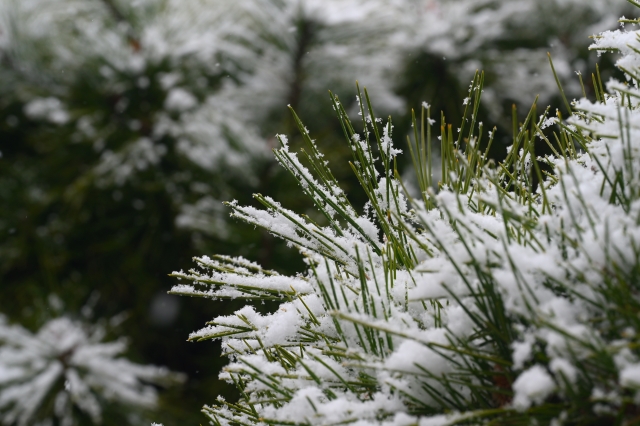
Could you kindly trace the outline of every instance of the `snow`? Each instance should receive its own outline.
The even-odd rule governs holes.
[[[513,361],[513,365],[515,369],[522,369],[525,363],[525,362],[529,361],[532,355],[532,346],[534,342],[534,336],[531,334],[527,334],[524,341],[520,342],[515,342],[512,344],[513,352],[512,357]]]
[[[167,110],[180,112],[188,110],[196,106],[198,102],[195,96],[184,89],[180,88],[173,88],[168,92],[166,100],[164,105]]]
[[[60,125],[66,124],[69,120],[69,115],[61,101],[59,99],[52,97],[46,98],[37,98],[32,100],[24,106],[24,112],[29,118],[36,119],[45,119],[52,123]]]
[[[549,368],[554,374],[558,378],[558,382],[562,384],[562,385],[567,384],[570,386],[575,384],[578,377],[578,373],[577,369],[568,359],[560,358],[554,358],[549,364]]]
[[[640,389],[640,363],[628,365],[621,369],[619,374],[620,380],[620,384],[625,387],[636,389]]]
[[[528,408],[533,404],[539,404],[547,398],[555,389],[555,383],[547,371],[541,365],[535,365],[520,374],[513,384],[515,395],[513,401],[513,406],[519,410],[524,410]]]

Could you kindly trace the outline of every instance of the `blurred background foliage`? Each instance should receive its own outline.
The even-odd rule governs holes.
[[[456,126],[473,72],[478,68],[487,71],[482,120],[499,128],[492,156],[500,160],[510,139],[512,104],[525,111],[539,94],[541,105],[560,105],[546,55],[549,51],[569,98],[580,97],[581,90],[574,71],[582,72],[588,92],[596,58],[587,51],[590,33],[614,27],[627,8],[624,0],[246,0],[235,2],[207,0],[3,0],[0,9],[0,313],[34,331],[54,315],[51,299],[62,300],[66,314],[97,320],[125,313],[128,318],[110,332],[131,338],[129,357],[137,362],[162,365],[189,375],[185,385],[165,392],[155,418],[166,425],[200,423],[199,407],[221,394],[233,399],[230,389],[216,378],[222,362],[215,343],[188,344],[185,337],[209,318],[238,308],[232,303],[185,299],[165,295],[173,282],[166,274],[189,266],[191,256],[215,253],[241,255],[287,274],[302,270],[303,262],[274,238],[229,219],[222,201],[236,199],[248,206],[253,192],[269,194],[291,209],[316,215],[270,156],[276,133],[286,133],[293,145],[301,141],[286,105],[292,105],[326,153],[335,175],[358,205],[357,181],[351,176],[343,133],[331,109],[327,90],[333,90],[356,118],[355,80],[369,89],[379,116],[394,114],[396,139],[409,132],[411,110],[426,101]],[[612,72],[610,63],[600,63],[604,82]]]

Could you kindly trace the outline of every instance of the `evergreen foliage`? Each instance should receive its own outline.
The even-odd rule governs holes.
[[[463,102],[463,116],[458,129],[443,115],[434,120],[428,103],[413,118],[407,148],[414,165],[419,191],[408,191],[397,170],[399,149],[392,141],[393,124],[375,115],[367,90],[357,93],[362,130],[358,132],[339,97],[330,95],[352,157],[350,165],[368,200],[361,213],[351,204],[305,125],[293,114],[305,146],[296,154],[284,135],[277,136],[281,146],[273,151],[277,160],[292,175],[319,211],[319,219],[296,213],[268,196],[254,195],[264,209],[229,202],[233,217],[265,229],[304,255],[308,270],[299,275],[283,275],[237,256],[198,257],[196,269],[171,274],[182,281],[170,293],[216,299],[244,299],[251,302],[231,315],[219,315],[189,338],[195,341],[219,339],[231,362],[219,376],[238,387],[239,401],[221,398],[202,410],[215,425],[283,424],[288,425],[378,424],[383,425],[488,424],[633,424],[640,414],[640,354],[638,347],[640,236],[640,154],[638,122],[640,31],[627,30],[607,31],[595,37],[591,50],[622,53],[616,64],[627,80],[603,83],[597,71],[592,77],[595,99],[569,102],[551,62],[566,112],[538,111],[537,99],[522,122],[513,108],[512,143],[503,162],[495,163],[486,156],[496,134],[478,119],[485,75],[477,72]],[[259,313],[253,304],[273,300],[280,304],[274,313]],[[439,145],[439,164],[433,164],[435,145]],[[622,18],[621,24],[638,25],[638,20]],[[547,146],[549,154],[538,155]],[[433,172],[439,166],[441,179]]]
[[[162,294],[172,281],[161,272],[182,266],[196,253],[240,254],[286,276],[304,267],[297,252],[286,249],[286,244],[228,218],[220,200],[238,199],[238,205],[260,206],[260,200],[251,200],[250,192],[262,192],[345,239],[358,226],[380,249],[373,261],[386,250],[378,238],[394,229],[375,231],[356,214],[378,186],[370,176],[364,193],[350,166],[339,160],[350,154],[351,146],[342,142],[342,120],[335,120],[331,102],[318,102],[329,87],[342,94],[342,108],[353,118],[359,109],[352,82],[358,78],[374,88],[377,112],[402,115],[408,106],[429,98],[434,119],[442,109],[451,124],[461,121],[466,84],[477,67],[485,70],[483,101],[476,113],[476,121],[499,123],[491,150],[485,151],[486,136],[480,141],[484,154],[493,159],[503,158],[512,102],[521,107],[539,93],[541,103],[560,101],[552,78],[542,72],[547,50],[553,52],[556,70],[569,99],[581,95],[579,83],[567,84],[574,68],[584,72],[595,65],[583,39],[595,29],[613,28],[626,3],[618,0],[246,0],[235,2],[212,0],[4,0],[0,2],[0,250],[0,311],[9,318],[3,326],[19,323],[34,337],[59,316],[83,330],[99,328],[77,313],[98,293],[93,321],[127,312],[126,333],[131,339],[125,355],[139,362],[167,365],[190,375],[184,388],[162,396],[155,414],[168,425],[197,423],[199,402],[221,393],[234,402],[233,384],[226,387],[214,377],[224,361],[211,355],[211,346],[185,344],[181,336],[206,320],[207,308],[225,316],[242,306],[243,301],[193,302],[177,316],[180,300]],[[277,131],[289,134],[290,152],[308,144],[285,105],[290,104],[322,142],[323,160],[315,160],[321,183],[333,191],[337,180],[343,193],[311,193],[312,198],[298,197],[294,182],[264,153],[279,142],[271,136]],[[331,196],[352,221],[335,216],[336,226],[312,205]],[[130,406],[107,403],[102,407],[106,424],[125,422]],[[434,185],[443,163],[438,142],[433,148],[434,166],[421,174],[421,186]],[[302,233],[291,244],[307,241],[327,256],[339,249],[323,247],[327,242]],[[412,133],[410,118],[395,121],[395,135]],[[52,314],[48,300],[56,294],[64,298],[65,309]],[[589,96],[602,96],[603,90],[585,78],[584,89]],[[44,423],[51,412],[51,399],[44,398],[38,414]],[[278,159],[290,168],[302,171],[286,149]],[[256,303],[256,311],[265,313],[281,299],[260,294],[275,304]],[[76,407],[72,410],[80,424],[92,424],[94,420]],[[599,68],[605,82],[610,74],[605,56]],[[324,161],[331,161],[333,177],[323,174]],[[420,165],[428,155],[426,148],[415,157]],[[0,373],[0,392],[11,385]],[[408,190],[420,185],[406,175]],[[398,156],[399,168],[411,159]],[[365,217],[370,219],[380,213],[372,209]],[[552,152],[544,143],[538,153]],[[38,375],[25,375],[25,384]],[[0,372],[10,367],[0,361]]]
[[[65,317],[59,317],[49,321],[34,335],[19,325],[10,325],[4,316],[0,316],[0,422],[6,425],[51,425],[72,426],[89,422],[93,424],[138,424],[143,421],[143,414],[157,406],[157,392],[155,386],[175,384],[184,380],[184,376],[158,367],[139,365],[119,356],[127,349],[125,338],[110,342],[103,342],[106,332],[105,324],[91,325]],[[118,405],[125,406],[126,410],[118,409]]]

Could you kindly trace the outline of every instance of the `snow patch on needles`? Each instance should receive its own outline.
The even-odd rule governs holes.
[[[544,368],[538,365],[535,365],[522,373],[520,375],[513,384],[515,395],[513,400],[513,404],[516,409],[525,410],[535,403],[540,405],[555,389],[555,384],[552,378]]]

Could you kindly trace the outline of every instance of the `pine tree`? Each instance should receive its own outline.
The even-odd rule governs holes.
[[[20,326],[9,324],[4,316],[0,316],[0,422],[4,425],[47,425],[57,424],[67,426],[102,423],[137,424],[142,420],[141,414],[156,407],[158,398],[155,386],[175,384],[184,381],[184,376],[158,367],[139,365],[119,356],[126,350],[127,344],[124,338],[110,342],[103,342],[106,332],[104,324],[92,325],[63,316],[55,318],[44,324],[35,335]],[[126,406],[126,410],[113,409],[119,405]]]
[[[255,195],[264,210],[231,202],[232,216],[269,231],[305,256],[307,272],[286,276],[239,257],[196,257],[197,268],[172,274],[184,282],[173,287],[171,293],[216,299],[244,299],[249,303],[233,315],[220,315],[189,337],[194,341],[220,339],[231,362],[220,375],[240,391],[238,402],[220,398],[202,411],[217,425],[259,424],[324,425],[343,423],[394,425],[459,424],[630,424],[637,421],[640,355],[637,342],[640,247],[637,127],[640,32],[619,29],[597,35],[591,50],[622,53],[616,65],[628,81],[611,80],[605,87],[597,71],[592,77],[596,100],[569,101],[554,70],[565,111],[537,110],[537,99],[521,122],[514,107],[512,144],[504,161],[496,164],[486,156],[496,133],[477,119],[486,76],[477,72],[463,102],[464,116],[458,129],[443,116],[434,121],[428,103],[414,117],[407,148],[414,165],[419,192],[408,192],[398,172],[397,159],[401,152],[392,142],[393,125],[375,116],[369,94],[358,90],[362,129],[359,133],[339,98],[330,96],[353,158],[350,165],[369,201],[361,213],[353,207],[303,123],[292,113],[305,144],[300,154],[293,152],[285,135],[277,136],[281,146],[273,152],[281,165],[292,174],[319,211],[320,221],[294,212],[267,196]],[[280,305],[274,313],[260,314],[252,304],[272,300]],[[434,180],[433,144],[440,144],[441,180]],[[637,25],[639,20],[622,18],[620,24]],[[537,155],[543,145],[552,153]]]
[[[42,316],[50,292],[63,295],[71,311],[79,309],[96,289],[104,295],[96,309],[98,316],[110,317],[125,308],[132,314],[130,334],[133,354],[175,366],[187,364],[204,376],[219,367],[209,356],[177,348],[167,333],[180,333],[157,325],[148,319],[164,283],[157,271],[185,263],[194,253],[212,252],[235,253],[259,260],[263,266],[291,274],[301,262],[281,245],[228,219],[220,200],[237,198],[239,203],[257,205],[247,194],[267,191],[286,206],[326,225],[322,214],[311,209],[312,202],[295,195],[293,184],[265,155],[276,131],[289,133],[292,152],[305,145],[303,137],[295,135],[296,121],[287,115],[287,103],[303,116],[310,130],[323,141],[324,159],[331,161],[333,174],[357,211],[368,197],[357,193],[358,181],[340,159],[349,154],[350,146],[341,142],[342,126],[334,119],[330,102],[319,102],[329,87],[342,94],[343,107],[352,119],[359,109],[352,83],[356,78],[374,88],[378,112],[399,113],[427,98],[433,103],[432,112],[444,110],[449,122],[458,123],[464,107],[458,102],[476,68],[486,69],[483,103],[477,113],[478,120],[499,119],[504,110],[539,93],[543,102],[553,97],[555,82],[541,71],[545,65],[535,58],[543,57],[551,42],[557,73],[565,83],[572,70],[592,63],[584,53],[583,33],[586,24],[609,25],[607,17],[620,15],[623,2],[544,0],[539,2],[378,0],[368,2],[337,0],[249,0],[240,2],[156,0],[9,0],[0,3],[0,201],[4,213],[0,218],[0,273],[2,284],[1,311],[34,332],[49,319]],[[182,313],[180,327],[193,328],[202,321],[198,308]],[[212,308],[225,315],[238,308],[237,304],[222,302]],[[501,151],[505,135],[497,132],[490,157]],[[411,120],[397,120],[396,135],[410,131]],[[580,94],[580,84],[564,85],[569,99]],[[216,386],[201,381],[197,392],[220,392]],[[184,396],[180,403],[165,404],[168,408],[183,409],[193,397]],[[584,89],[591,97],[595,93],[588,78]]]

